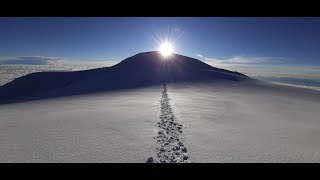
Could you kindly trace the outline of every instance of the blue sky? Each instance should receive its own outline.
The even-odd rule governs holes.
[[[57,18],[0,18],[0,58],[4,59],[10,57],[49,57],[73,60],[122,60],[130,56],[143,51],[157,50],[158,42],[166,38],[173,41],[177,53],[219,63],[233,64],[238,63],[252,64],[307,65],[320,65],[320,18],[254,18],[250,17],[236,18],[203,18],[199,17],[189,18],[145,18],[138,17],[126,18],[119,17],[109,18],[105,17],[95,18],[91,17]]]
[[[157,17],[115,17],[111,18],[105,17],[61,17],[57,18],[49,17],[40,17],[24,18],[12,17],[8,18],[0,17],[0,65],[25,64],[32,65],[53,65],[70,64],[82,66],[86,63],[101,66],[109,66],[137,53],[157,50],[161,42],[167,39],[173,43],[176,53],[196,58],[216,67],[241,72],[258,79],[276,82],[307,86],[316,86],[320,89],[320,18],[294,17],[240,17],[169,17],[165,18]]]

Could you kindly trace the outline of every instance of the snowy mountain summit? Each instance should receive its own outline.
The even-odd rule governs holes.
[[[243,74],[238,73],[229,71],[222,69],[215,68],[199,60],[184,56],[175,54],[167,58],[162,57],[160,53],[156,52],[146,52],[144,53],[140,53],[124,60],[115,66],[121,73],[127,73],[131,76],[133,75],[136,80],[142,80],[149,83],[173,82],[190,81],[196,81],[211,80],[222,79],[235,81],[239,81],[247,77]]]
[[[251,79],[243,74],[213,67],[199,60],[176,54],[172,54],[169,58],[164,58],[158,51],[151,51],[137,54],[122,61],[114,66],[88,70],[71,72],[39,72],[30,74],[16,79],[0,87],[0,103],[8,102],[14,99],[27,99],[55,97],[94,93],[115,90],[135,88],[166,83],[185,82],[226,81],[241,81]]]

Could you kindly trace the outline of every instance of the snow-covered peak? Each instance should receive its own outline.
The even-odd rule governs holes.
[[[101,92],[124,89],[129,89],[167,83],[194,82],[219,81],[243,81],[251,78],[239,73],[217,68],[211,66],[199,60],[177,54],[173,54],[167,59],[163,58],[160,53],[156,51],[140,53],[130,57],[111,67],[100,68],[96,69],[72,72],[42,72],[34,73],[18,78],[11,82],[5,85],[0,87],[0,102],[6,102],[19,97],[28,98],[33,97],[42,98],[84,94]]]

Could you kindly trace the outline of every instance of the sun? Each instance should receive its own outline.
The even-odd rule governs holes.
[[[160,48],[159,46],[159,51],[164,58],[166,58],[170,56],[174,51],[173,45],[169,42],[166,41],[166,42],[161,43]]]

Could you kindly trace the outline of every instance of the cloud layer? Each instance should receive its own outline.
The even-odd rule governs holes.
[[[53,57],[37,56],[19,56],[15,57],[0,57],[0,86],[1,86],[17,78],[31,73],[45,71],[74,71],[90,69],[98,68],[103,67],[108,67],[116,64],[120,61],[101,61],[89,60],[85,61],[73,60],[69,60],[58,58]]]
[[[16,64],[33,65],[46,65],[61,62],[59,61],[63,61],[62,60],[58,58],[49,57],[39,56],[19,56],[15,57],[0,57],[0,64]]]
[[[37,56],[18,56],[14,57],[0,57],[0,64],[5,65],[50,65],[69,64],[78,64],[82,65],[87,64],[91,64],[89,65],[95,64],[103,66],[111,66],[117,63],[117,61],[99,61],[89,60],[85,61],[73,60],[69,60],[58,58],[53,57]]]
[[[235,56],[231,58],[223,59],[214,58],[206,57],[205,56],[200,54],[196,54],[196,56],[201,58],[204,61],[215,64],[270,64],[279,63],[292,59],[292,58],[275,57],[251,56]]]

